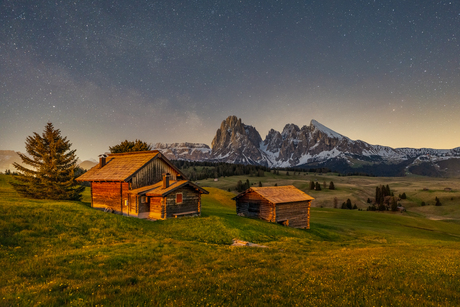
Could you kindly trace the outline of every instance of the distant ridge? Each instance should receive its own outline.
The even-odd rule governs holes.
[[[262,165],[270,167],[298,167],[309,168],[324,167],[347,173],[363,172],[369,174],[383,176],[400,176],[411,173],[420,174],[429,174],[439,176],[460,176],[460,147],[443,150],[424,148],[417,149],[411,148],[392,148],[387,146],[373,145],[360,140],[355,141],[329,128],[313,119],[309,124],[300,128],[294,124],[286,124],[281,132],[271,129],[263,141],[255,127],[243,123],[241,119],[234,116],[228,116],[217,130],[211,144],[211,148],[204,144],[185,143],[161,144],[156,144],[155,148],[161,151],[170,159],[178,159],[194,161],[210,161]]]

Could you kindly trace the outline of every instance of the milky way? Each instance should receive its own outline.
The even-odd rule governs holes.
[[[286,123],[307,124],[313,119],[353,139],[361,139],[370,143],[398,147],[454,148],[460,144],[460,1],[130,1],[14,1],[0,2],[0,148],[24,151],[24,139],[33,132],[41,132],[49,120],[68,137],[82,159],[93,158],[123,140],[141,139],[149,143],[182,141],[210,143],[221,121],[231,114],[241,117],[244,123],[254,125],[263,137],[271,127],[280,131]]]

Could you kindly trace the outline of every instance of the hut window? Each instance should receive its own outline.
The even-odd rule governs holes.
[[[181,204],[183,201],[183,194],[181,193],[177,193],[176,196],[176,204]]]
[[[146,202],[146,198],[147,197],[143,196],[141,198],[141,203],[145,203]]]

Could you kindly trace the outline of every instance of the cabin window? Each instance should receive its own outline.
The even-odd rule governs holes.
[[[183,194],[181,193],[177,193],[176,196],[176,204],[181,204],[183,201]]]
[[[141,196],[141,203],[146,203],[146,196]]]

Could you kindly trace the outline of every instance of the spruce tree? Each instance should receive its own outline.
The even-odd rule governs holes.
[[[317,182],[316,181],[315,187],[317,191],[320,191],[321,189],[321,185]]]
[[[335,190],[335,187],[333,182],[331,181],[329,185],[329,189],[331,190]]]
[[[395,197],[392,197],[391,208],[392,211],[397,211],[398,205],[397,207],[397,203]]]
[[[240,180],[237,182],[236,189],[238,192],[242,192],[244,189],[244,188],[243,184],[241,180]]]
[[[34,132],[33,136],[28,136],[25,143],[27,155],[19,153],[22,163],[30,167],[30,168],[25,167],[17,163],[13,163],[14,167],[20,172],[15,176],[16,182],[11,183],[14,189],[22,196],[30,198],[43,199],[66,200],[80,200],[84,187],[77,184],[75,177],[77,158],[75,154],[75,150],[70,150],[71,144],[67,137],[62,137],[59,129],[55,129],[52,123],[47,123],[44,131],[41,136]]]
[[[352,204],[350,199],[347,199],[346,207],[349,209],[352,209]]]

